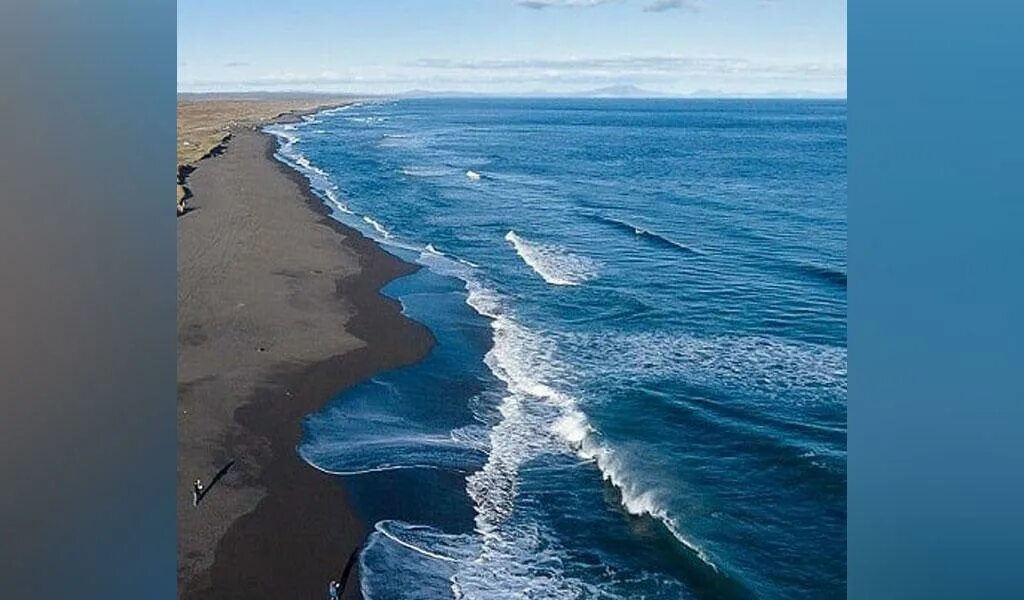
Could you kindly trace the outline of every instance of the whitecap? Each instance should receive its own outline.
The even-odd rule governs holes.
[[[549,284],[563,286],[577,286],[588,280],[593,279],[597,275],[599,263],[592,259],[574,254],[559,246],[535,243],[521,237],[511,230],[506,235],[504,239],[510,242],[523,261],[543,279]]]
[[[363,216],[363,221],[368,224],[378,233],[385,238],[390,238],[391,234],[382,224],[371,217],[367,216]]]
[[[450,168],[446,167],[416,166],[406,166],[399,169],[403,175],[411,177],[433,178],[449,176],[453,174],[454,170]]]
[[[353,214],[352,210],[340,200],[337,194],[337,186],[332,186],[324,191],[331,205],[339,211],[346,214]]]

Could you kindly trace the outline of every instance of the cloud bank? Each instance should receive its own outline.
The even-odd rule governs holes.
[[[671,94],[688,94],[700,90],[717,90],[725,93],[776,92],[784,90],[821,92],[826,95],[844,93],[846,88],[846,62],[786,62],[755,60],[738,57],[716,57],[669,55],[641,56],[492,59],[463,60],[448,58],[425,58],[392,66],[364,66],[359,68],[260,73],[258,67],[230,81],[182,81],[182,87],[193,90],[208,89],[314,89],[340,91],[392,93],[415,89],[496,93],[571,92],[610,86],[637,86],[657,92]]]
[[[742,75],[765,78],[780,77],[839,77],[846,79],[846,64],[834,63],[752,61],[744,58],[714,57],[695,57],[671,55],[550,59],[544,58],[529,59],[471,60],[457,60],[437,58],[428,58],[415,61],[409,65],[416,68],[469,72],[479,71],[500,72],[515,72],[520,75],[553,77],[578,76],[609,77],[624,76],[631,77],[652,75],[682,77],[698,75]]]

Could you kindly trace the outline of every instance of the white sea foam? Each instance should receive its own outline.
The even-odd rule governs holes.
[[[389,133],[382,135],[377,145],[384,148],[411,148],[423,146],[427,141],[423,136],[410,134],[399,134]]]
[[[362,219],[368,224],[378,233],[385,238],[390,238],[391,234],[383,225],[371,217],[363,215]]]
[[[324,194],[329,194],[328,190],[334,187],[329,174],[315,165],[303,154],[295,148],[295,144],[302,139],[296,131],[296,124],[287,124],[282,126],[269,126],[264,130],[278,137],[280,144],[276,156],[285,163],[305,176],[313,189],[320,191]]]
[[[717,570],[717,566],[703,549],[685,534],[675,518],[664,508],[665,503],[656,490],[646,489],[630,477],[630,468],[621,461],[615,451],[600,442],[600,435],[590,424],[586,416],[573,405],[565,410],[562,417],[552,423],[552,430],[559,434],[581,458],[593,461],[601,472],[604,479],[620,491],[622,507],[628,512],[636,516],[649,516],[662,522],[681,543],[690,549],[707,565]]]
[[[574,452],[582,459],[593,461],[602,473],[602,477],[620,491],[623,509],[638,516],[646,515],[661,521],[677,539],[714,570],[719,569],[708,553],[686,534],[678,519],[669,513],[657,490],[646,489],[631,477],[629,468],[614,449],[603,444],[599,434],[579,407],[576,399],[554,387],[553,382],[565,380],[565,369],[555,357],[557,349],[553,339],[531,331],[506,314],[501,299],[494,292],[478,284],[467,284],[467,303],[481,314],[492,319],[493,345],[484,360],[493,373],[506,384],[509,393],[499,405],[501,420],[491,431],[491,449],[484,467],[468,479],[468,489],[477,506],[477,529],[484,534],[486,550],[488,535],[494,536],[513,507],[519,467],[524,462],[545,453]]]
[[[388,120],[386,117],[374,116],[364,116],[362,117],[347,117],[346,120],[351,122],[364,124],[369,125],[374,125],[382,123]]]
[[[360,586],[363,597],[372,600],[450,600],[453,596],[451,579],[458,563],[473,561],[477,548],[473,535],[448,534],[431,527],[419,526],[393,520],[385,520],[376,524],[359,555]]]
[[[499,405],[500,421],[491,429],[489,457],[483,468],[468,478],[467,487],[476,509],[476,528],[482,537],[482,561],[490,555],[505,556],[514,548],[517,555],[524,550],[522,537],[529,539],[518,527],[512,532],[507,531],[506,522],[513,514],[520,468],[526,462],[545,454],[556,454],[572,451],[585,460],[591,460],[597,465],[605,479],[620,490],[624,509],[635,515],[648,515],[663,522],[676,538],[712,568],[718,569],[707,553],[684,533],[679,523],[665,508],[656,491],[644,489],[628,477],[628,469],[619,461],[616,452],[600,443],[600,435],[593,427],[572,396],[556,388],[553,382],[564,380],[564,369],[555,358],[556,350],[554,340],[530,330],[503,312],[501,299],[485,288],[471,285],[468,302],[482,314],[492,318],[493,344],[484,361],[494,374],[506,385],[508,392]]]
[[[371,216],[358,214],[338,198],[338,186],[333,183],[329,174],[314,164],[304,155],[294,149],[293,145],[300,137],[285,130],[284,127],[295,128],[293,124],[282,126],[268,126],[265,130],[275,135],[283,141],[275,156],[305,176],[309,182],[312,189],[325,198],[328,203],[339,212],[349,215],[361,217],[362,221],[368,225],[379,235],[378,242],[394,247],[412,251],[420,251],[421,247],[397,240],[385,226]],[[466,265],[477,266],[465,261]]]
[[[481,175],[478,173],[472,170],[468,170],[465,174],[467,178],[473,181],[478,181],[481,179]]]
[[[543,279],[549,284],[563,286],[577,286],[597,276],[599,265],[597,261],[571,253],[559,246],[532,242],[520,237],[515,231],[511,230],[505,235],[505,240],[509,241],[523,261]]]
[[[553,423],[552,427],[577,453],[583,459],[593,461],[601,472],[604,479],[619,491],[623,508],[629,513],[636,516],[648,516],[661,521],[677,540],[692,551],[707,565],[717,571],[718,567],[705,550],[685,534],[677,519],[673,517],[665,507],[666,503],[658,490],[646,488],[632,477],[632,467],[621,460],[616,450],[600,443],[600,434],[592,427],[584,414],[580,410],[568,410],[563,417]]]
[[[264,129],[275,136],[279,141],[279,145],[277,155],[282,160],[296,168],[295,161],[296,154],[293,146],[300,140],[300,136],[294,131],[295,126],[290,124],[282,126],[269,126]]]
[[[294,161],[300,168],[308,173],[326,180],[329,179],[329,175],[324,171],[310,162],[306,156],[299,153],[294,154]]]
[[[523,326],[504,312],[502,299],[490,289],[471,278],[466,278],[467,304],[492,321],[493,345],[485,357],[486,366],[505,384],[506,390],[497,407],[497,416],[478,414],[479,418],[492,423],[491,429],[474,431],[473,438],[487,456],[484,466],[467,478],[467,491],[475,508],[476,541],[472,560],[459,562],[450,576],[451,588],[456,598],[486,598],[513,590],[535,589],[539,597],[589,597],[595,594],[583,592],[589,584],[564,576],[561,569],[543,565],[557,563],[557,542],[538,529],[536,523],[509,520],[514,509],[521,464],[546,453],[566,453],[568,449],[550,425],[572,408],[572,400],[544,382],[544,376],[555,377],[555,366],[547,361],[553,351],[547,339]]]
[[[685,534],[677,518],[671,515],[665,507],[666,503],[659,490],[646,488],[631,476],[632,470],[637,465],[629,465],[620,460],[615,450],[599,443],[595,432],[588,428],[582,430],[578,427],[569,430],[573,437],[583,436],[579,444],[579,454],[582,458],[593,460],[601,472],[604,479],[620,491],[622,505],[627,512],[636,516],[648,516],[661,521],[677,540],[692,551],[707,565],[718,572],[718,567],[705,550]]]
[[[411,177],[432,178],[450,176],[455,172],[453,168],[445,167],[417,166],[404,166],[399,171],[404,175]]]
[[[307,459],[302,457],[317,470],[327,474],[338,476],[346,476],[361,475],[394,471],[411,470],[420,470],[424,469],[433,470],[444,471],[451,470],[446,466],[440,466],[428,462],[422,463],[411,463],[391,464],[383,463],[374,466],[361,469],[349,469],[337,470],[326,468],[312,462],[313,458]]]
[[[623,506],[629,513],[661,519],[673,534],[705,561],[714,565],[697,544],[683,535],[682,528],[662,506],[657,493],[632,482],[618,454],[602,445],[599,436],[572,396],[556,386],[565,379],[564,367],[556,359],[556,339],[527,328],[506,310],[506,303],[497,293],[463,272],[469,306],[492,321],[493,344],[484,361],[506,388],[495,413],[475,411],[486,425],[473,425],[455,430],[446,438],[396,431],[386,436],[388,443],[410,447],[401,455],[438,456],[441,449],[452,446],[484,454],[485,464],[467,478],[467,490],[475,511],[475,534],[452,535],[431,528],[390,521],[378,523],[359,559],[365,598],[433,598],[436,590],[447,586],[454,598],[498,598],[512,590],[530,590],[530,597],[559,598],[597,597],[618,598],[610,570],[600,577],[583,579],[566,575],[562,564],[572,560],[555,535],[526,513],[515,511],[522,466],[545,455],[577,455],[598,465],[605,479],[622,491]],[[431,466],[415,460],[406,464],[366,464],[358,472]],[[422,249],[422,255],[453,262],[431,243]],[[378,426],[359,429],[379,432],[384,425],[394,425],[386,415]],[[679,591],[666,582],[667,587],[664,597],[676,597]],[[353,439],[345,439],[346,452],[351,452]],[[379,456],[379,440],[372,453]]]
[[[414,538],[417,529],[424,531],[429,531],[429,528],[419,528],[395,521],[380,521],[374,526],[375,531],[381,534],[385,537],[402,546],[415,552],[434,559],[449,562],[455,562],[469,558],[469,556],[465,555],[460,556],[456,553],[450,556],[434,552],[411,541],[406,541],[406,538]]]
[[[430,455],[429,448],[464,447],[487,453],[484,466],[467,478],[467,491],[475,507],[476,536],[450,536],[434,530],[390,522],[378,523],[366,552],[380,551],[383,541],[428,560],[452,565],[449,578],[452,593],[458,598],[492,597],[499,590],[530,589],[539,597],[596,597],[600,592],[590,584],[564,576],[559,567],[558,542],[534,522],[513,517],[522,464],[544,455],[575,453],[599,466],[604,478],[621,490],[624,509],[634,514],[646,514],[662,520],[681,541],[706,560],[706,555],[692,542],[686,539],[672,517],[662,508],[656,492],[633,484],[615,452],[601,445],[599,432],[595,431],[573,397],[556,386],[566,377],[556,358],[556,340],[525,327],[506,311],[503,299],[463,270],[456,274],[467,282],[467,304],[492,321],[493,345],[484,362],[507,388],[487,429],[459,430],[447,437],[417,436],[390,440],[397,445],[427,448],[423,457]],[[578,285],[596,276],[598,263],[557,246],[533,243],[510,230],[506,237],[523,261],[551,285]],[[365,472],[401,468],[431,468],[431,464],[414,460],[392,465],[368,462],[345,472]],[[460,261],[429,244],[419,248],[425,260]],[[310,175],[318,171],[305,157],[293,153],[290,159]],[[391,232],[370,216],[361,219],[387,240]],[[323,193],[340,208],[335,188],[328,187]]]
[[[362,106],[362,103],[358,102],[353,102],[353,103],[321,111],[317,114],[325,116],[328,116],[353,109]]]
[[[423,248],[423,253],[427,257],[422,257],[429,261],[430,257],[447,259],[445,261],[458,263],[459,267],[453,272],[448,272],[446,274],[453,275],[465,281],[468,280],[469,275],[467,270],[463,267],[479,268],[478,264],[446,253],[439,250],[432,244],[428,244]],[[432,265],[438,264],[437,261],[432,261]],[[444,269],[448,271],[452,269]]]
[[[497,294],[485,286],[472,279],[466,282],[467,296],[466,303],[482,316],[495,319],[502,314],[502,300]]]
[[[845,402],[847,393],[847,348],[802,342],[766,336],[744,336],[726,335],[703,337],[671,332],[602,332],[598,334],[577,334],[565,336],[562,340],[581,365],[586,365],[588,377],[609,381],[619,379],[633,383],[645,373],[660,377],[669,376],[694,384],[718,389],[744,392],[755,398],[762,397],[778,406],[780,401],[798,404],[832,402]],[[607,369],[607,356],[616,356],[616,369]]]
[[[336,186],[331,187],[326,189],[324,192],[332,206],[341,212],[347,214],[353,214],[350,208],[339,200]]]
[[[477,536],[470,534],[450,534],[432,527],[412,525],[388,519],[375,525],[359,558],[361,591],[368,600],[406,600],[524,598],[601,598],[610,600],[629,597],[615,587],[616,571],[608,566],[599,567],[600,576],[591,581],[565,576],[562,566],[573,560],[552,534],[541,529],[523,531],[518,545],[485,550]],[[651,580],[642,572],[639,577],[662,589],[652,599],[679,598],[682,590],[677,582]],[[631,579],[622,581],[627,587],[636,582],[636,574]]]
[[[462,428],[456,433],[440,427],[429,427],[415,419],[409,419],[399,413],[383,412],[375,405],[356,404],[343,410],[332,408],[325,413],[316,413],[309,416],[310,426],[321,434],[305,440],[298,450],[303,460],[324,472],[339,475],[352,475],[403,469],[437,469],[467,471],[477,468],[482,464],[483,451],[480,432],[470,427]],[[394,391],[386,381],[373,380],[365,384],[364,394],[377,397],[386,396]]]
[[[420,250],[420,254],[417,260],[418,263],[427,267],[432,271],[438,274],[456,278],[464,281],[470,278],[472,269],[476,267],[470,263],[446,254],[438,250],[433,245],[429,244]]]

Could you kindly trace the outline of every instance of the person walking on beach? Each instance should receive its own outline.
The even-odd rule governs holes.
[[[193,484],[193,505],[198,506],[199,501],[203,493],[203,485],[200,479],[196,479]]]
[[[329,596],[330,600],[339,600],[340,594],[340,584],[336,580],[332,580],[329,584]]]

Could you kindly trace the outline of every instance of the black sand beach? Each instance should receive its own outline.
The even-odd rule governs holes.
[[[338,392],[378,372],[413,362],[426,355],[434,341],[428,330],[401,315],[399,304],[378,294],[382,285],[416,268],[389,255],[360,234],[332,220],[302,177],[273,159],[275,139],[252,128],[234,130],[224,153],[202,160],[189,178],[191,212],[178,219],[178,429],[179,597],[191,599],[326,598],[328,581],[338,578],[347,560],[366,534],[366,526],[353,511],[338,480],[305,464],[297,454],[303,416],[319,408]],[[191,482],[198,477],[207,483],[232,460],[232,466],[208,491],[197,508],[192,505]],[[350,580],[344,597],[358,597],[356,574]]]

